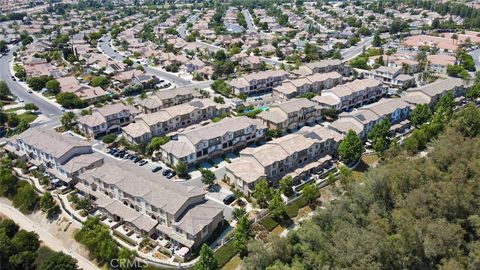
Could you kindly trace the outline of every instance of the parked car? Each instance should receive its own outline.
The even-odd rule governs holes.
[[[130,155],[129,159],[133,161],[134,160],[139,157],[136,157],[138,156],[131,154],[133,155]]]
[[[223,200],[223,203],[226,205],[230,205],[235,199],[234,195],[232,194],[227,195]]]
[[[159,171],[163,168],[161,166],[157,166],[153,168],[152,171],[153,173],[154,171],[154,173]]]
[[[166,174],[166,178],[170,179],[174,177],[176,174],[174,171],[171,171],[167,176]]]
[[[143,160],[139,162],[138,163],[139,166],[143,166],[149,162],[145,160]]]
[[[167,169],[162,172],[163,176],[167,176],[171,171],[172,173],[172,170],[168,169]]]
[[[136,157],[133,161],[135,163],[137,163],[141,161],[142,159],[140,157]]]

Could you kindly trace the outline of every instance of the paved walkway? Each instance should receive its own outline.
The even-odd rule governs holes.
[[[39,239],[48,247],[55,251],[62,251],[67,254],[75,258],[78,262],[78,266],[82,269],[100,269],[91,262],[80,254],[64,245],[64,243],[59,239],[51,234],[40,224],[26,216],[9,204],[2,201],[0,203],[0,212],[16,222],[21,228],[30,231],[34,231],[39,235]]]

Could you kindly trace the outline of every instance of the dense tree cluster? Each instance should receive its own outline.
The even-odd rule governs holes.
[[[37,260],[40,243],[38,235],[34,232],[30,232],[20,229],[18,225],[13,221],[9,219],[0,220],[0,264],[2,270],[32,269],[49,270],[73,270],[77,269],[77,261],[70,256],[60,252],[48,252],[46,257],[41,262]]]
[[[344,195],[325,209],[320,209],[314,217],[295,230],[291,231],[286,239],[275,237],[262,241],[253,241],[248,246],[249,256],[244,259],[247,269],[421,269],[476,269],[480,263],[480,196],[478,196],[480,173],[477,165],[480,161],[480,110],[472,105],[452,115],[449,121],[445,121],[445,129],[432,144],[429,154],[423,157],[401,154],[385,161],[379,166],[368,171],[362,183],[352,182]],[[443,101],[442,107],[448,101]]]

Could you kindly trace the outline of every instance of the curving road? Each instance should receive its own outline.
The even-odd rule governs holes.
[[[187,85],[192,83],[190,81],[177,76],[177,75],[173,74],[157,69],[148,66],[144,66],[146,73],[154,75],[157,77],[170,81],[179,86]],[[112,59],[121,62],[126,58],[120,54],[113,49],[110,44],[111,36],[106,34],[100,41],[99,45],[102,52],[103,53]]]
[[[23,99],[25,103],[33,103],[37,105],[42,113],[49,118],[54,119],[58,118],[62,115],[62,111],[56,106],[34,93],[28,93],[28,89],[27,89],[21,84],[19,82],[12,79],[12,75],[10,69],[10,63],[13,57],[13,52],[17,50],[21,46],[16,46],[11,49],[9,53],[0,58],[0,79],[6,82],[11,92],[19,98]]]

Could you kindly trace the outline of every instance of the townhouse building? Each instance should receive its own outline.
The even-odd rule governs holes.
[[[458,97],[464,95],[466,92],[466,86],[464,81],[460,78],[447,77],[446,79],[437,79],[435,82],[418,87],[410,89],[404,93],[403,99],[409,103],[414,105],[419,104],[427,104],[433,108],[437,103],[441,97],[448,93],[452,93],[454,97]]]
[[[343,136],[336,132],[320,126],[314,127],[305,127],[297,132],[272,140],[261,146],[253,148],[246,148],[240,152],[240,157],[226,166],[226,178],[239,190],[246,194],[251,194],[255,188],[255,186],[261,179],[265,179],[270,182],[273,186],[278,186],[278,180],[287,175],[291,175],[295,183],[309,176],[322,170],[330,164],[332,157],[334,157],[339,143],[342,140]]]
[[[244,116],[240,117],[223,119],[222,121],[193,129],[185,131],[179,133],[176,138],[161,146],[160,151],[161,159],[170,164],[173,165],[183,162],[189,165],[194,165],[200,162],[220,156],[225,153],[240,149],[251,143],[261,141],[265,138],[267,127],[258,120]]]
[[[28,161],[31,166],[36,166],[61,182],[66,185],[74,184],[77,176],[85,171],[103,165],[103,156],[93,152],[91,144],[71,135],[60,134],[53,130],[42,127],[36,127],[30,128],[23,132],[10,138],[4,148],[7,151],[14,154],[23,160]]]
[[[187,103],[174,106],[163,109],[154,113],[140,115],[135,118],[134,122],[122,128],[123,135],[130,143],[141,143],[150,141],[153,136],[162,136],[168,133],[212,118],[221,116],[222,114],[227,113],[229,109],[228,105],[217,104],[208,99],[194,99]]]
[[[337,72],[345,76],[349,76],[351,72],[351,68],[345,65],[345,62],[337,59],[332,59],[330,60],[324,60],[305,64],[301,66],[297,69],[292,71],[292,73],[301,76],[306,76],[318,73],[322,73]]]
[[[329,128],[343,135],[347,133],[350,129],[355,131],[363,141],[367,140],[368,133],[372,130],[373,127],[384,119],[389,119],[391,126],[391,130],[392,134],[405,131],[410,125],[410,123],[408,119],[412,109],[415,107],[410,104],[401,98],[395,98],[391,99],[383,99],[375,103],[363,107],[351,112],[346,112],[339,114],[338,119],[331,124]]]
[[[120,225],[125,225],[145,237],[167,240],[180,247],[186,247],[191,250],[198,247],[210,237],[217,227],[224,221],[223,210],[219,205],[206,200],[205,193],[201,187],[194,187],[182,185],[166,179],[160,179],[155,175],[128,162],[108,161],[105,165],[86,172],[79,176],[80,180],[75,187],[81,193],[92,198],[94,207]]]
[[[325,89],[329,89],[341,83],[343,78],[341,74],[335,71],[333,72],[312,74],[307,76],[295,79],[287,80],[283,81],[279,86],[274,87],[272,91],[272,95],[275,99],[280,100],[286,100],[291,99],[299,95],[309,92],[313,92],[317,93]]]
[[[186,103],[196,98],[200,98],[203,96],[195,88],[191,87],[180,87],[180,88],[158,91],[149,96],[138,103],[138,107],[142,112],[147,114],[156,112],[162,109]]]
[[[389,86],[394,87],[402,88],[407,86],[413,84],[415,80],[414,77],[408,74],[403,74],[402,67],[390,67],[380,66],[372,71],[367,73],[367,77],[371,78],[376,79]]]
[[[324,107],[324,108],[333,109],[337,111],[347,110],[377,101],[387,93],[387,89],[383,86],[381,82],[375,79],[368,78],[353,81],[348,83],[336,86],[330,89],[323,90],[320,96],[316,96],[311,100]]]
[[[281,131],[282,133],[288,131],[297,129],[307,125],[313,125],[322,119],[321,110],[319,105],[305,98],[298,99],[295,99],[278,104],[272,105],[269,109],[258,114],[256,118],[260,120],[270,129],[276,129]]]
[[[77,121],[77,126],[80,132],[85,136],[94,138],[98,138],[110,133],[115,133],[121,131],[121,127],[129,124],[134,121],[135,116],[139,114],[138,110],[132,106],[127,106],[122,103],[118,103],[104,107],[93,109],[91,114],[80,117]]]
[[[447,69],[448,65],[454,65],[456,62],[456,57],[451,55],[445,54],[440,54],[436,55],[429,55],[427,56],[427,60],[429,64],[429,69],[434,72],[444,74],[446,74]]]
[[[274,87],[280,85],[282,81],[288,78],[289,74],[282,70],[270,70],[266,71],[262,71],[248,74],[238,78],[232,80],[227,84],[232,88],[235,95],[243,94],[248,95],[258,94],[270,92]]]

